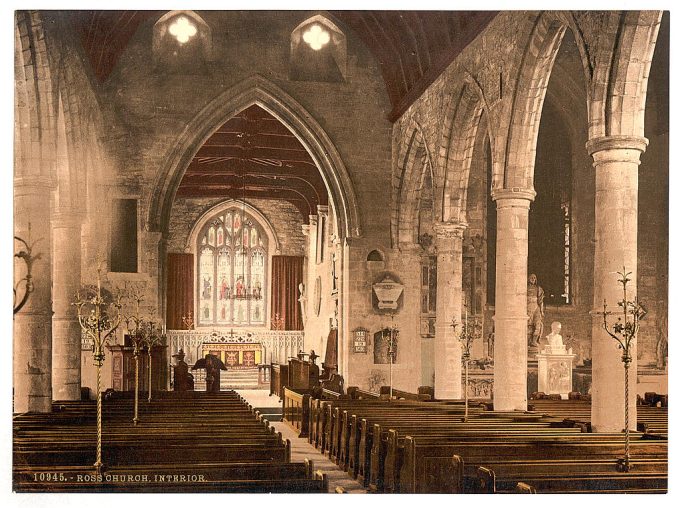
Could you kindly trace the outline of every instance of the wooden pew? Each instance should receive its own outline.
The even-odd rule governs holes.
[[[551,476],[570,477],[576,484],[575,490],[607,491],[607,478],[612,479],[611,488],[614,492],[662,492],[667,482],[667,445],[662,434],[667,416],[659,413],[652,416],[644,413],[647,407],[641,411],[639,420],[646,420],[649,429],[655,424],[659,436],[634,434],[632,448],[640,466],[638,487],[634,488],[635,482],[620,476],[612,468],[616,457],[622,455],[623,439],[621,434],[589,434],[590,401],[584,400],[557,401],[547,400],[534,401],[537,412],[482,412],[480,403],[472,412],[470,422],[462,423],[455,410],[448,413],[432,402],[412,401],[409,407],[405,401],[385,401],[381,404],[373,399],[354,401],[312,401],[310,408],[310,442],[325,452],[352,475],[376,491],[385,486],[387,492],[463,492],[480,466],[502,467],[500,489],[505,492],[515,491],[530,492],[545,490]],[[527,466],[513,471],[510,461],[518,458]],[[552,490],[568,489],[566,480]],[[462,469],[466,455],[471,461]],[[556,404],[558,414],[549,414]],[[583,466],[575,473],[574,468],[577,463]],[[425,411],[418,407],[430,405]],[[457,403],[449,401],[451,407]]]
[[[27,414],[14,416],[14,490],[25,492],[61,491],[66,492],[181,492],[189,489],[208,492],[327,492],[328,482],[324,475],[312,472],[311,464],[290,464],[290,442],[285,440],[235,392],[184,397],[163,397],[150,403],[140,403],[140,423],[136,427],[131,423],[132,397],[116,396],[104,401],[103,459],[109,479],[79,480],[73,475],[92,477],[96,438],[95,406],[90,401],[57,403],[57,412],[48,415]],[[57,482],[39,480],[56,473],[61,475]],[[203,479],[183,480],[200,474]],[[125,482],[110,480],[124,475]]]
[[[428,468],[440,458],[447,460],[457,454],[468,464],[483,464],[491,457],[496,459],[511,458],[526,460],[573,459],[588,457],[592,459],[608,459],[623,455],[623,437],[619,434],[610,435],[584,434],[572,436],[533,438],[512,437],[512,432],[504,438],[496,441],[486,437],[477,441],[447,441],[441,438],[435,439],[425,437],[415,438],[408,436],[404,439],[403,452],[403,462],[400,472],[397,487],[403,492],[423,492],[424,485],[423,481],[428,478]],[[667,458],[667,442],[659,440],[647,440],[640,437],[631,441],[631,452],[633,456],[649,458],[663,459]],[[594,436],[584,443],[583,439],[587,436]],[[522,477],[521,481],[531,482]]]

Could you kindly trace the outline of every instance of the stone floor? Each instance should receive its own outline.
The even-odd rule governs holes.
[[[291,440],[291,462],[302,462],[306,457],[314,462],[314,470],[320,470],[327,474],[329,482],[329,492],[333,493],[337,487],[341,487],[348,493],[366,493],[367,491],[360,483],[350,477],[346,472],[339,469],[337,465],[322,454],[304,438],[297,437],[297,432],[284,422],[271,421],[271,425],[282,434],[283,438]],[[240,394],[256,409],[261,408],[271,408],[275,406],[281,407],[277,396],[269,396],[269,390],[235,390]]]

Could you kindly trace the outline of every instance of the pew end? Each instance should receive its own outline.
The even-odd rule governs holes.
[[[477,482],[475,489],[476,493],[487,493],[491,494],[496,493],[495,476],[494,470],[481,466],[477,468]]]
[[[535,494],[537,493],[535,488],[530,485],[523,482],[518,482],[516,486],[515,492],[521,494]]]
[[[329,483],[329,482],[327,474],[320,470],[317,470],[314,474],[314,479],[317,480],[321,480],[322,486],[322,492],[328,493]]]

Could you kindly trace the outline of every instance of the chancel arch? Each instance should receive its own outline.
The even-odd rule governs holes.
[[[150,200],[148,222],[152,229],[167,232],[170,209],[181,180],[192,158],[205,141],[226,121],[250,106],[258,105],[274,116],[292,132],[308,152],[318,169],[328,190],[330,203],[337,210],[338,232],[341,238],[359,236],[361,232],[360,211],[357,205],[354,188],[340,155],[328,136],[310,114],[283,90],[261,76],[255,75],[224,92],[201,110],[183,131],[165,157],[154,186],[155,191]]]

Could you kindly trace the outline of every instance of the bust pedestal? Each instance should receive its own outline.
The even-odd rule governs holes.
[[[572,390],[572,379],[573,361],[576,355],[571,353],[571,350],[567,351],[564,346],[558,347],[547,345],[542,352],[536,355],[538,362],[538,391],[548,394],[559,394],[563,399],[567,399],[569,394]]]

